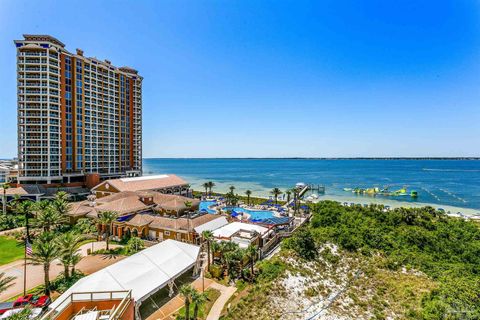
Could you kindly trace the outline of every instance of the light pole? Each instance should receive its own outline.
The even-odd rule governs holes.
[[[202,265],[201,267],[202,285],[202,292],[206,291],[205,290],[205,284],[204,280],[205,276],[205,271],[207,259],[206,254],[205,252],[202,252],[200,257]]]

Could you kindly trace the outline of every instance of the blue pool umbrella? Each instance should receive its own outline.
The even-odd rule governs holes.
[[[234,211],[233,211],[231,215],[232,217],[236,217],[240,214],[238,213]]]

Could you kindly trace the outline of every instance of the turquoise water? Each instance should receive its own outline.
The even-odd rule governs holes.
[[[237,212],[241,212],[246,213],[250,215],[250,220],[261,220],[271,218],[275,217],[274,216],[272,211],[262,210],[251,210],[240,207],[225,207],[225,210],[229,210]]]
[[[144,175],[167,173],[174,173],[185,178],[198,190],[202,190],[201,184],[207,181],[213,181],[217,184],[213,191],[226,191],[229,185],[237,186],[235,192],[242,193],[248,188],[253,191],[253,195],[268,195],[270,190],[276,186],[283,190],[290,188],[297,182],[302,182],[326,185],[326,195],[356,197],[351,192],[347,192],[342,189],[359,187],[364,188],[389,186],[392,191],[405,186],[410,190],[416,190],[419,196],[416,200],[409,197],[387,198],[393,200],[455,206],[467,208],[480,209],[480,161],[476,160],[330,160],[308,159],[144,159]]]
[[[217,202],[213,201],[201,201],[199,205],[199,210],[202,211],[202,210],[207,211],[207,212],[212,214],[216,213],[216,211],[208,208]]]

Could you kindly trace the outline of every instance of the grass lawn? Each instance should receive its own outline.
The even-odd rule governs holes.
[[[0,236],[0,265],[3,265],[19,259],[22,259],[24,255],[24,247],[23,243],[19,242],[13,238],[5,236]]]
[[[205,291],[207,294],[208,298],[205,304],[200,307],[199,308],[198,315],[198,319],[204,320],[207,316],[210,311],[211,308],[220,295],[220,291],[210,288]],[[185,315],[185,307],[182,307],[178,312],[178,317],[176,318],[184,319]],[[194,304],[190,304],[190,316],[192,319],[193,315],[194,309]]]

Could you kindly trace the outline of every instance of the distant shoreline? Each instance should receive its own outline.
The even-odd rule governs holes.
[[[177,160],[181,159],[186,160],[192,159],[205,160],[216,160],[214,159],[223,160],[442,160],[446,161],[451,160],[465,160],[478,161],[480,160],[480,156],[476,157],[150,157],[142,158],[142,160],[149,160],[166,159]],[[0,161],[11,161],[13,158],[0,158]]]
[[[176,160],[182,159],[187,160],[191,159],[206,160],[216,160],[214,159],[223,160],[414,160],[447,160],[467,160],[476,161],[480,160],[480,157],[330,157],[332,158],[326,157],[240,157],[204,157],[206,158],[198,157],[153,157],[151,158],[143,158],[143,160],[169,159]]]

